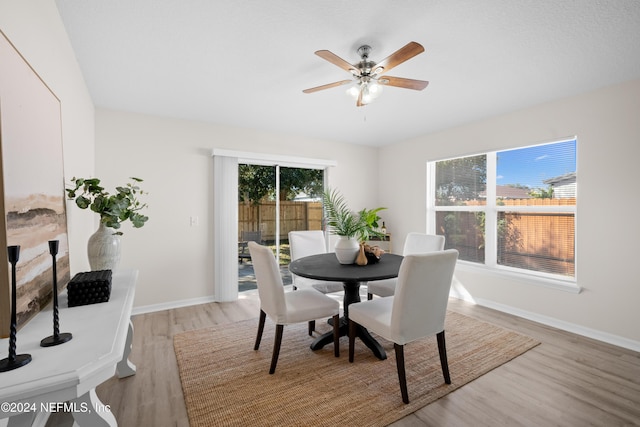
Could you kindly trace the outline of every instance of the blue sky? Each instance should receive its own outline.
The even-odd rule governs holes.
[[[531,188],[544,188],[548,187],[541,181],[568,173],[576,171],[576,140],[530,147],[508,151],[498,152],[497,169],[497,185],[520,184],[525,185]]]

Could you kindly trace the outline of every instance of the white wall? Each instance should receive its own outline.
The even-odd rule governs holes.
[[[64,166],[66,183],[75,175],[88,175],[93,173],[94,165],[94,107],[56,7],[52,0],[40,0],[20,1],[0,0],[0,28],[30,65],[61,101]],[[67,207],[70,260],[72,273],[88,269],[86,250],[87,232],[94,227],[92,219],[78,214],[79,210],[68,203]]]
[[[576,294],[517,282],[490,275],[457,271],[456,277],[475,300],[484,304],[640,350],[640,281],[636,266],[639,254],[640,222],[635,218],[640,209],[640,199],[637,194],[640,135],[640,79],[631,82],[459,127],[381,148],[379,154],[380,169],[385,170],[384,179],[380,180],[380,203],[390,207],[387,225],[396,238],[395,248],[409,231],[426,230],[425,213],[426,161],[546,142],[574,135],[578,138],[577,277],[583,292]]]
[[[140,271],[135,303],[136,307],[173,303],[177,301],[200,299],[213,296],[212,189],[213,148],[333,160],[338,164],[329,171],[330,186],[339,188],[354,210],[374,206],[377,202],[377,189],[375,184],[364,184],[360,177],[367,176],[368,165],[377,164],[377,149],[354,145],[210,124],[206,123],[97,109],[96,114],[96,176],[102,179],[107,189],[124,184],[130,175],[144,179],[141,187],[149,193],[145,200],[149,203],[148,215],[150,219],[142,229],[133,229],[128,225],[123,227],[121,268],[135,268]],[[199,218],[199,226],[190,226],[191,216]]]

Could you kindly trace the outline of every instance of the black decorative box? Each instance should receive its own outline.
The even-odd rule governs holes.
[[[68,305],[70,307],[106,302],[109,301],[111,289],[112,274],[112,270],[101,270],[97,271],[83,272],[75,275],[67,285]]]

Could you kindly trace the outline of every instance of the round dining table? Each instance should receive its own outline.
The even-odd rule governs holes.
[[[344,298],[343,305],[344,315],[340,320],[340,336],[348,336],[348,308],[351,303],[361,302],[359,289],[361,285],[371,281],[393,278],[397,277],[403,258],[402,256],[388,253],[381,256],[377,263],[372,263],[362,266],[355,264],[341,264],[334,253],[324,253],[300,258],[291,262],[289,266],[290,273],[310,279],[328,281],[338,281],[343,282],[344,290]],[[358,325],[357,335],[368,348],[380,359],[386,359],[386,353],[382,347],[369,333],[365,328]],[[311,350],[317,350],[333,342],[333,332],[327,332],[316,339],[311,345]]]

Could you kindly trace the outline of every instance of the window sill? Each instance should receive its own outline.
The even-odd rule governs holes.
[[[465,261],[459,260],[457,264],[456,269],[467,272],[478,273],[501,278],[508,278],[520,283],[549,288],[577,294],[583,290],[575,282],[545,277],[536,276],[507,270],[506,269],[494,268]]]

